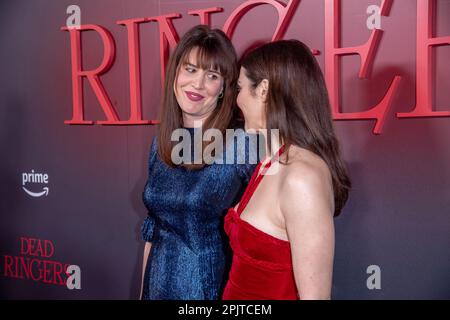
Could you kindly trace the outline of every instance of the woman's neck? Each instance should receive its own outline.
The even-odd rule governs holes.
[[[204,120],[206,120],[206,118],[204,119],[197,118],[193,118],[188,115],[184,115],[183,113],[183,126],[186,128],[200,128],[203,126]]]
[[[264,136],[265,146],[265,154],[263,160],[262,158],[263,162],[271,161],[270,160],[278,151],[282,146],[284,144],[277,131],[275,135],[274,133],[276,132],[272,132],[271,137],[271,148],[269,148],[268,139],[268,135],[271,133],[267,131],[269,130],[261,130],[260,133]]]
[[[203,125],[211,115],[213,111],[216,108],[211,108],[211,110],[209,110],[203,114],[191,114],[184,112],[182,112],[182,118],[184,127],[195,128],[201,128]]]

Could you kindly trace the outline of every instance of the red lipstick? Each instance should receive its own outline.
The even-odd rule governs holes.
[[[193,101],[199,101],[205,98],[201,95],[197,93],[188,91],[185,91],[186,94],[189,99]]]

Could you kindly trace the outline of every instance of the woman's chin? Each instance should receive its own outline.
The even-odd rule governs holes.
[[[191,115],[195,115],[199,113],[200,113],[201,108],[195,107],[197,106],[193,106],[186,104],[181,107],[180,105],[180,108],[184,114]]]

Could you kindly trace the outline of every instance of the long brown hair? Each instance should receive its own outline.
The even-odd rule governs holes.
[[[236,96],[236,84],[238,76],[237,57],[235,50],[231,42],[224,32],[218,29],[211,29],[207,26],[203,25],[198,25],[189,30],[182,38],[176,47],[169,60],[165,79],[163,96],[160,113],[160,124],[158,132],[158,153],[161,159],[169,166],[173,167],[176,165],[172,162],[171,155],[172,149],[176,142],[171,142],[171,136],[173,131],[183,127],[183,123],[182,112],[176,98],[174,91],[174,83],[176,82],[179,70],[187,61],[190,53],[194,48],[198,48],[197,65],[201,68],[207,70],[211,68],[220,72],[223,77],[224,81],[223,97],[218,100],[216,108],[204,123],[201,130],[205,131],[210,128],[214,128],[220,130],[223,134],[230,124],[234,111]],[[203,159],[201,164],[184,164],[181,166],[191,169],[198,169],[205,166]],[[207,145],[207,143],[202,143],[202,151]]]
[[[335,205],[334,216],[338,216],[347,201],[351,183],[340,155],[339,144],[334,131],[328,94],[322,72],[316,60],[307,46],[298,40],[281,40],[260,46],[245,55],[240,63],[252,84],[252,90],[256,88],[263,79],[267,79],[269,83],[265,112],[268,132],[272,129],[278,129],[280,137],[289,151],[289,145],[295,145],[313,152],[322,158],[327,164],[331,173],[333,185]],[[268,139],[269,150],[271,148],[270,133]]]

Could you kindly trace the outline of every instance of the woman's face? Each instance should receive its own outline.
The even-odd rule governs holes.
[[[182,111],[184,124],[187,128],[201,125],[201,121],[205,121],[217,106],[218,97],[222,91],[224,80],[222,76],[218,71],[201,69],[197,60],[197,55],[198,47],[191,49],[187,62],[179,67],[177,78],[174,84],[174,92],[178,103]],[[199,121],[195,126],[194,121]]]
[[[263,97],[261,94],[262,90],[262,82],[256,89],[252,89],[252,84],[250,79],[246,76],[245,72],[245,68],[241,67],[240,72],[238,83],[238,88],[239,92],[237,98],[237,102],[238,106],[242,111],[245,118],[245,126],[246,130],[253,129],[253,130],[264,129],[266,128],[265,113],[265,105]]]

